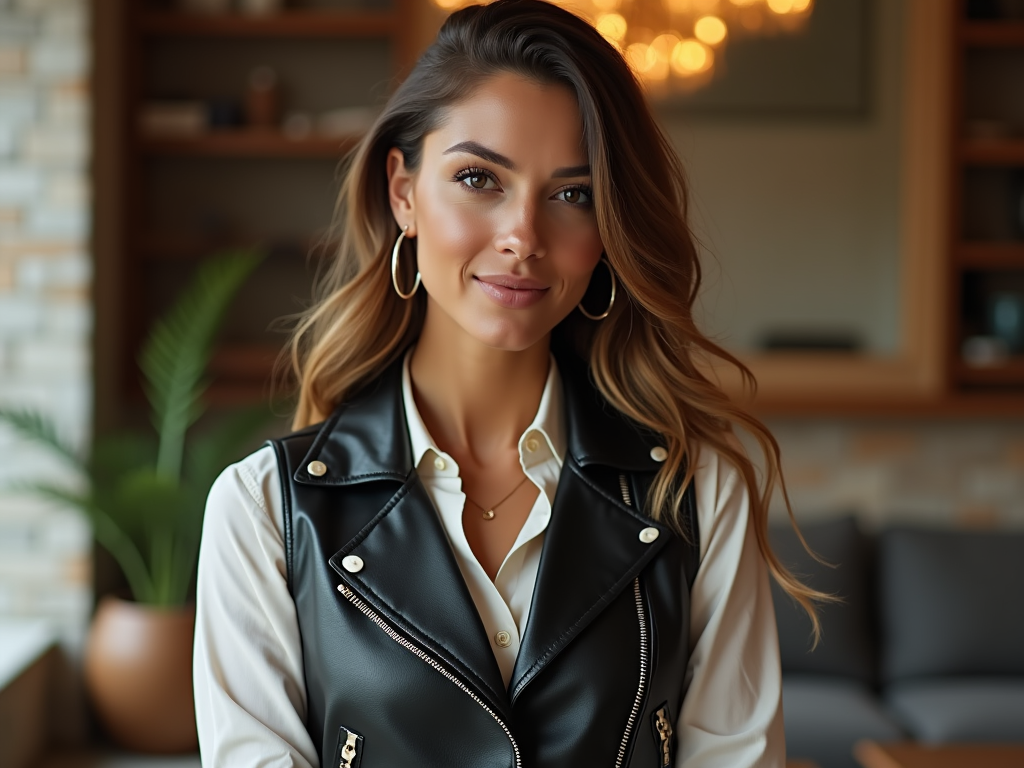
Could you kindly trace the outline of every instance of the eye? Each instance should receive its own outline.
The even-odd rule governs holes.
[[[577,186],[563,189],[556,193],[556,197],[574,206],[589,206],[593,201],[592,190],[584,186]]]
[[[454,180],[467,187],[473,190],[480,191],[498,188],[497,182],[493,175],[483,169],[477,168],[467,168],[455,174]]]

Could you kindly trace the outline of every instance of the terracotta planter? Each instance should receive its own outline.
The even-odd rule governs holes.
[[[145,606],[107,596],[101,601],[88,635],[84,661],[86,682],[98,717],[115,743],[130,750],[154,753],[173,753],[193,751],[197,748],[192,679],[192,650],[195,620],[194,606],[164,609]]]

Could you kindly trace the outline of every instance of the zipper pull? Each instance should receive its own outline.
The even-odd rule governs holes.
[[[339,768],[352,768],[356,765],[357,751],[357,741],[359,737],[354,733],[349,730],[345,744],[341,748]]]
[[[660,756],[660,761],[659,765],[663,768],[668,768],[671,764],[671,756],[672,738],[674,731],[668,715],[668,706],[664,705],[654,712],[654,725],[659,740]]]

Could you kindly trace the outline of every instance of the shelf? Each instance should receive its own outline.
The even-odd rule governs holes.
[[[291,139],[276,130],[249,130],[215,131],[192,137],[164,137],[142,136],[140,140],[142,151],[147,155],[166,156],[243,157],[262,158],[321,158],[340,159],[357,144],[361,137],[357,136],[344,137]]]
[[[962,28],[963,42],[970,47],[1009,47],[1024,46],[1024,22],[1018,21],[980,21],[965,23]]]
[[[960,362],[956,367],[956,377],[959,382],[966,385],[1001,387],[1019,387],[1024,395],[1024,357],[1019,356],[1010,359],[1006,363],[989,367],[972,367]]]
[[[209,372],[216,378],[238,382],[269,381],[275,363],[282,347],[266,344],[253,344],[231,343],[219,345],[215,350],[209,365]]]
[[[1024,139],[1008,139],[996,140],[965,140],[961,145],[961,156],[963,161],[968,164],[981,165],[1024,165]]]
[[[178,261],[196,261],[221,251],[241,249],[254,249],[266,252],[272,256],[293,256],[298,259],[315,258],[328,254],[333,254],[337,246],[336,240],[325,244],[323,238],[238,236],[206,237],[175,232],[151,233],[141,235],[137,248],[140,258],[145,261],[173,262]]]
[[[401,21],[395,12],[307,10],[292,10],[267,16],[252,16],[235,13],[208,15],[167,12],[144,14],[140,25],[142,33],[153,36],[285,37],[309,38],[352,37],[386,37],[396,34]]]
[[[1024,241],[1018,242],[963,242],[957,247],[956,258],[957,263],[962,267],[970,269],[1024,269]]]

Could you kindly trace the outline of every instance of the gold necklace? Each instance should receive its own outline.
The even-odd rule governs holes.
[[[511,497],[526,481],[528,477],[524,476],[522,480],[504,497],[501,500],[487,508],[481,505],[472,499],[466,493],[466,499],[483,511],[482,518],[489,521],[495,517],[494,509],[501,505]]]

